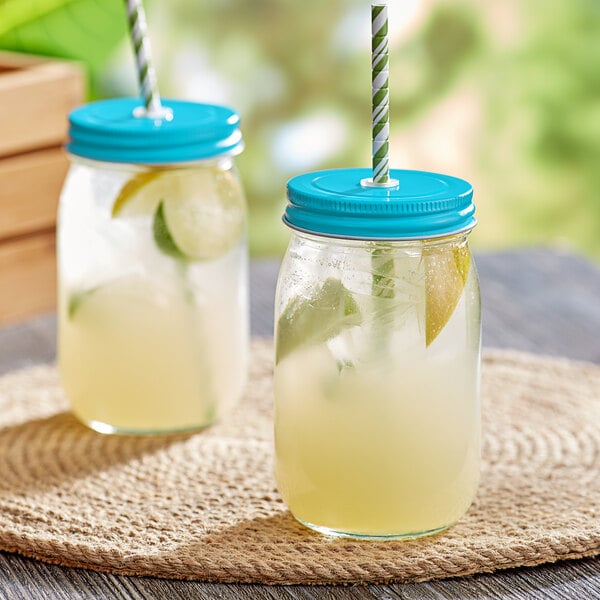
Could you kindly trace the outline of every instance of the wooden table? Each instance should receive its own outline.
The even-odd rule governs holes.
[[[88,598],[146,598],[299,599],[324,598],[328,599],[371,598],[382,600],[459,598],[464,599],[528,598],[555,600],[560,599],[577,600],[600,599],[600,557],[458,579],[427,582],[422,584],[343,587],[325,586],[273,586],[214,584],[107,575],[85,570],[58,567],[0,552],[0,598],[14,599],[31,598],[57,599]],[[478,255],[477,260],[482,284],[484,335],[484,346],[513,348],[538,353],[563,356],[600,363],[600,269],[580,257],[555,250],[538,249]],[[50,315],[0,330],[0,373],[53,359],[55,343],[55,316]],[[272,334],[273,294],[278,265],[271,261],[260,261],[251,265],[252,333],[263,336]]]

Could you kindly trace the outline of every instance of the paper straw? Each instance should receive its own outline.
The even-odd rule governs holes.
[[[128,20],[131,40],[134,50],[141,95],[145,105],[145,116],[153,118],[162,118],[166,116],[166,112],[162,106],[158,89],[157,80],[152,61],[149,39],[147,33],[147,26],[145,12],[141,0],[126,0]]]
[[[388,11],[386,2],[372,2],[371,7],[372,39],[372,163],[373,174],[371,179],[365,180],[361,184],[371,187],[392,187],[397,185],[398,181],[390,178],[389,153],[389,52]],[[394,249],[385,244],[378,244],[371,254],[372,278],[372,296],[379,298],[393,298],[395,294],[395,272]],[[386,344],[387,332],[380,332],[379,338],[383,348]]]
[[[371,6],[372,38],[372,135],[373,145],[372,149],[373,185],[384,185],[389,184],[389,55],[388,14],[387,4],[383,2],[373,2]]]

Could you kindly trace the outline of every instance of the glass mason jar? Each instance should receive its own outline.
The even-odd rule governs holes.
[[[92,103],[75,110],[70,116],[70,142],[67,147],[72,163],[60,200],[57,237],[58,263],[58,361],[62,383],[75,415],[86,425],[102,433],[155,433],[189,430],[208,426],[226,412],[240,396],[246,379],[248,355],[248,324],[246,206],[242,188],[233,164],[233,156],[243,149],[237,114],[224,107],[166,100],[173,117],[159,121],[133,115],[138,99],[120,99]]]
[[[353,169],[310,173],[291,180],[288,185],[289,203],[283,220],[292,228],[292,237],[281,268],[276,296],[275,419],[276,476],[280,493],[296,519],[321,533],[376,539],[419,537],[441,531],[456,522],[469,508],[478,487],[480,447],[480,299],[478,279],[467,242],[467,234],[475,224],[471,187],[467,182],[447,176],[413,171],[391,171],[400,184],[386,189],[360,185],[369,171]]]

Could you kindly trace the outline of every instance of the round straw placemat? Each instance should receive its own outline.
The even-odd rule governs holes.
[[[477,499],[465,517],[455,527],[434,537],[402,542],[363,542],[323,537],[304,528],[293,519],[278,496],[272,474],[272,435],[271,342],[254,341],[252,366],[247,395],[227,422],[201,433],[158,437],[105,436],[89,431],[70,415],[53,366],[39,366],[0,377],[0,549],[55,563],[117,573],[226,582],[297,583],[404,582],[456,576],[600,554],[600,367],[512,352],[487,352],[483,366],[484,433],[482,479]]]

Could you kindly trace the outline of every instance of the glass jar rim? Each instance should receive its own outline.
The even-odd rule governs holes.
[[[345,246],[367,246],[373,244],[383,244],[398,247],[408,247],[418,245],[425,243],[429,245],[441,245],[457,243],[461,243],[467,240],[472,229],[437,236],[408,238],[392,238],[388,239],[380,238],[363,238],[327,235],[298,229],[291,227],[293,234],[303,239],[318,243]]]
[[[80,164],[99,169],[119,170],[140,172],[152,170],[170,170],[218,167],[224,171],[233,168],[234,163],[233,159],[235,155],[227,154],[209,158],[171,163],[159,164],[153,164],[118,162],[114,162],[84,157],[70,152],[66,150],[67,156],[72,163],[76,164]]]

